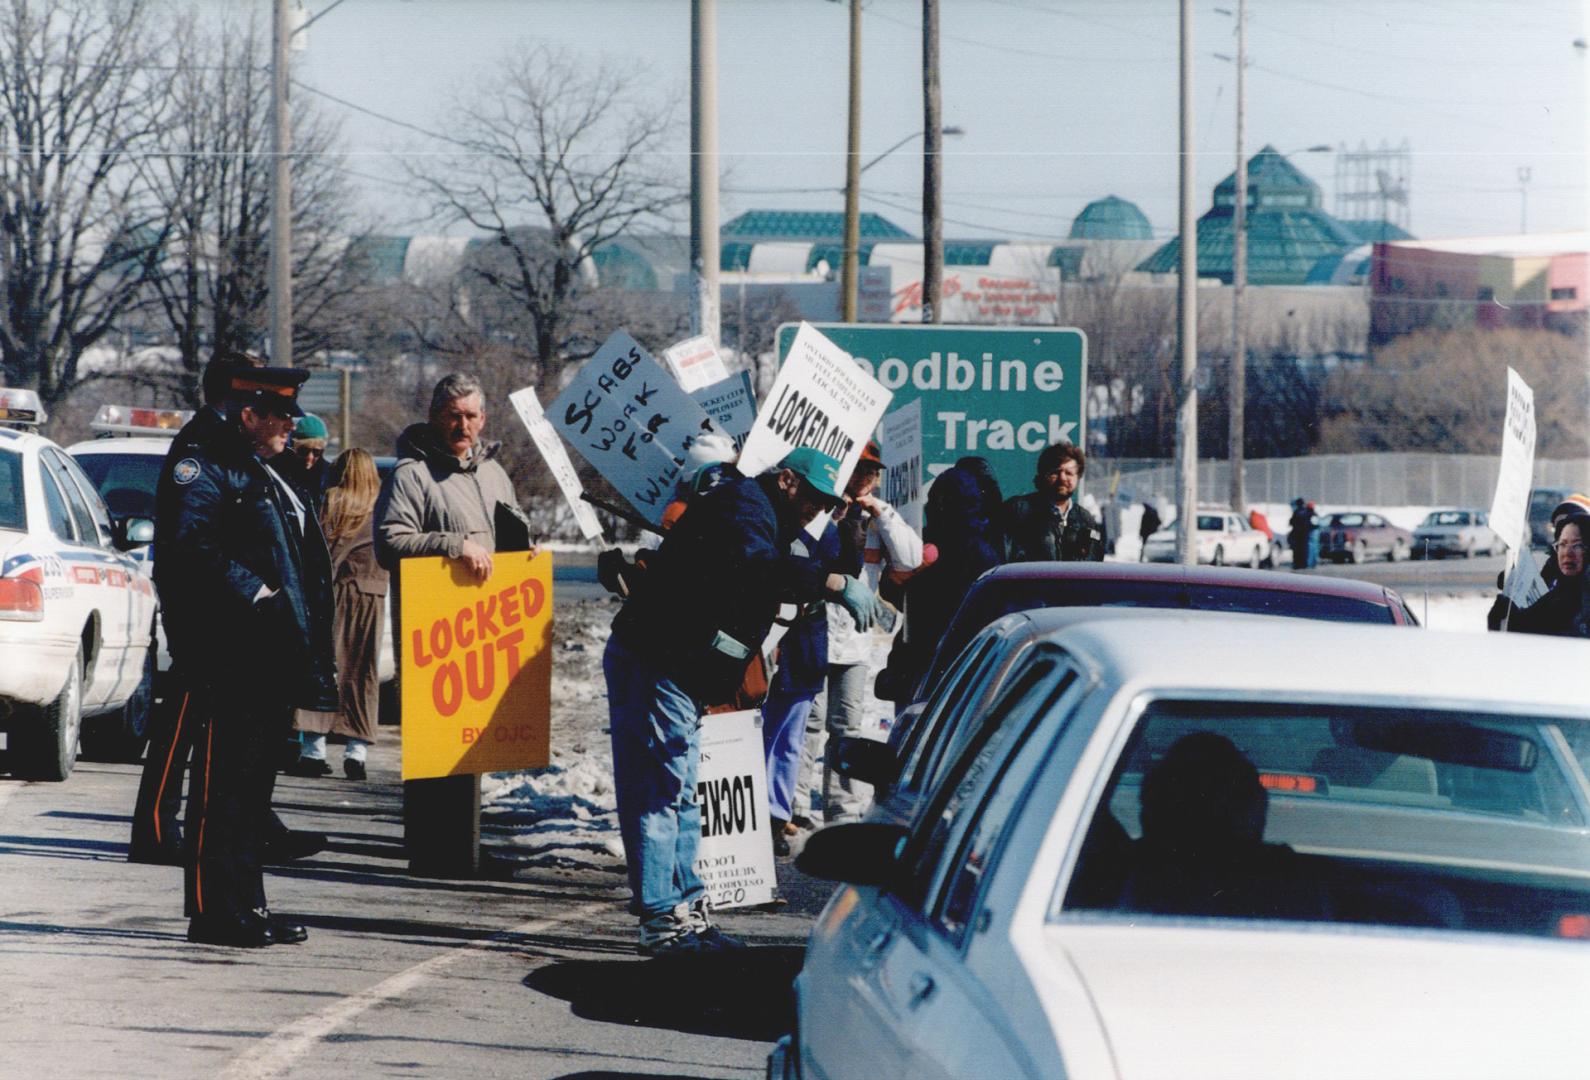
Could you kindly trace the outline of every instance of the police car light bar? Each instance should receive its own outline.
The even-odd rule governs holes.
[[[100,434],[156,435],[174,434],[193,417],[192,410],[142,408],[107,404],[101,406],[91,424],[91,429]]]
[[[0,388],[0,424],[7,424],[30,427],[39,425],[47,421],[47,414],[36,391],[18,388]]]

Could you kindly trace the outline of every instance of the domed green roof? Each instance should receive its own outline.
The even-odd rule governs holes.
[[[1152,230],[1146,215],[1133,203],[1112,195],[1088,204],[1074,219],[1069,236],[1074,239],[1119,240],[1140,240],[1152,238]]]

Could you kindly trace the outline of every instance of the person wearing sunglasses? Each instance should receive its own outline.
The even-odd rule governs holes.
[[[1507,625],[1508,631],[1572,637],[1590,637],[1590,595],[1586,594],[1585,546],[1590,537],[1590,515],[1572,512],[1557,523],[1553,548],[1558,576],[1545,596],[1529,607],[1515,611]]]

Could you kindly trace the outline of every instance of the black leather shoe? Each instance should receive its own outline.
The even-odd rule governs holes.
[[[363,781],[367,778],[366,763],[361,760],[345,758],[343,762],[343,767],[346,778],[350,780]]]
[[[273,945],[276,941],[269,919],[256,916],[241,918],[216,918],[197,916],[190,920],[187,936],[188,942],[242,948],[255,948]]]
[[[290,920],[283,916],[269,915],[268,920],[268,925],[274,944],[296,944],[307,940],[307,930],[304,925]]]
[[[267,863],[282,863],[304,858],[325,850],[329,842],[327,835],[319,832],[299,830],[288,830],[273,837],[265,844],[262,856],[263,861]]]
[[[290,775],[297,777],[312,778],[320,778],[331,774],[333,770],[329,763],[324,759],[313,759],[300,757],[287,767],[286,772]]]

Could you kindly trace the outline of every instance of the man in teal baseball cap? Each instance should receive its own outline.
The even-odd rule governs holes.
[[[294,479],[309,497],[316,512],[321,508],[329,481],[329,468],[325,456],[329,434],[325,421],[311,413],[307,413],[298,419],[293,432],[291,447],[298,469]]]
[[[807,513],[807,506],[801,506],[802,524],[809,522],[820,512],[831,509],[843,502],[842,483],[839,473],[840,461],[827,454],[812,447],[799,447],[789,452],[778,465],[779,472],[791,474],[800,482],[796,496],[799,501],[810,505],[812,512]]]

